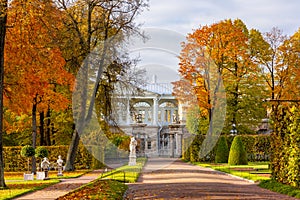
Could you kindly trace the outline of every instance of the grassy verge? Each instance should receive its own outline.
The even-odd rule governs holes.
[[[12,199],[19,196],[27,193],[30,192],[42,189],[51,185],[55,184],[59,182],[59,180],[45,180],[47,181],[39,180],[35,180],[31,181],[15,181],[7,182],[6,184],[8,188],[0,190],[0,199],[5,200]]]
[[[146,161],[146,158],[138,158],[137,160],[137,164],[134,166],[130,166],[126,165],[121,167],[105,173],[102,175],[102,179],[112,179],[123,182],[130,183],[136,182]]]
[[[105,173],[99,178],[94,181],[83,186],[57,199],[60,200],[68,200],[79,199],[104,199],[119,200],[123,199],[123,196],[127,189],[127,185],[124,184],[124,182],[135,182],[138,178],[143,167],[146,161],[146,158],[137,158],[137,165],[133,166],[129,166],[127,165]]]
[[[50,179],[58,179],[65,178],[63,179],[70,178],[76,178],[81,176],[86,173],[91,172],[88,170],[76,170],[78,171],[68,172],[63,172],[63,176],[57,176],[57,171],[49,171],[49,175]],[[11,181],[14,180],[12,181],[20,180],[18,181],[24,180],[24,172],[5,172],[5,180]]]
[[[300,189],[291,186],[276,182],[277,181],[271,180],[264,180],[259,183],[259,186],[266,189],[283,194],[287,194],[286,195],[298,198],[300,198]]]
[[[208,167],[213,169],[219,171],[234,175],[240,177],[257,182],[270,179],[269,175],[271,172],[268,168],[268,163],[266,162],[251,162],[250,161],[248,165],[241,165],[231,166],[227,164],[218,164],[200,163],[196,162],[198,163],[192,163],[204,167]]]
[[[60,178],[75,178],[80,176],[88,172],[90,172],[86,170],[78,170],[80,171],[68,172],[63,172],[64,176],[60,177],[57,176],[57,172],[53,171],[50,171],[49,174],[50,180],[42,180],[24,181],[24,172],[5,172],[5,178],[6,184],[8,188],[0,190],[0,199],[12,199],[19,196],[23,195],[27,193],[42,189],[51,185],[58,183]]]

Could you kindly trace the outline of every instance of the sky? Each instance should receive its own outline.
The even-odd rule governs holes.
[[[143,24],[142,27],[149,37],[145,45],[140,42],[136,42],[132,49],[132,55],[138,55],[141,61],[139,65],[147,70],[149,79],[155,74],[160,82],[170,82],[179,78],[177,74],[178,66],[178,56],[181,48],[180,43],[185,40],[185,36],[201,26],[213,24],[225,19],[241,19],[249,29],[257,29],[263,33],[270,31],[273,27],[277,27],[282,30],[284,34],[292,35],[300,28],[300,1],[298,0],[215,0],[149,0],[149,8],[145,10],[136,18],[136,22]]]

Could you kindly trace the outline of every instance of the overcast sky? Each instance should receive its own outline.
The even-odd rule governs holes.
[[[273,26],[283,30],[283,34],[292,35],[300,28],[300,0],[176,0],[149,0],[149,9],[144,11],[135,21],[142,23],[147,33],[150,27],[150,39],[152,37],[153,29],[156,29],[154,38],[157,42],[152,42],[152,52],[149,52],[149,49],[136,52],[141,58],[140,66],[148,66],[161,65],[161,71],[157,71],[158,67],[147,71],[153,71],[154,74],[163,75],[167,80],[169,68],[173,68],[173,72],[178,70],[178,59],[176,57],[180,48],[180,43],[188,33],[190,33],[201,25],[209,25],[225,19],[241,19],[249,29],[257,29],[263,33],[270,31]],[[175,43],[179,46],[174,48],[174,52],[170,53],[169,49],[166,50],[168,55],[157,50],[163,48],[156,45],[162,43],[166,44]],[[157,37],[157,32],[161,29],[166,29],[172,32],[171,36],[164,31],[160,34],[161,38]],[[167,62],[164,62],[168,56],[170,57]],[[172,37],[175,31],[175,37]],[[151,43],[151,39],[147,43]],[[161,77],[160,79],[165,79]]]
[[[137,19],[138,22],[143,22],[145,27],[157,27],[171,29],[179,32],[183,34],[186,34],[194,29],[199,27],[199,25],[208,25],[221,20],[230,18],[233,19],[239,18],[250,28],[254,28],[264,32],[268,31],[273,27],[278,27],[283,30],[285,34],[293,34],[300,27],[300,11],[299,13],[300,4],[300,0],[176,0],[149,0],[149,10],[144,11]]]

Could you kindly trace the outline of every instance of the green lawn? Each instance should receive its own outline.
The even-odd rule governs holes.
[[[259,182],[263,180],[269,180],[271,171],[270,171],[268,162],[249,162],[248,165],[231,165],[231,166],[227,164],[220,164],[210,163],[212,164],[206,163],[202,163],[196,162],[198,163],[192,163],[200,166],[207,167],[223,172],[237,176],[250,180],[257,182]]]
[[[51,185],[58,183],[60,178],[73,178],[78,177],[88,172],[87,170],[77,170],[79,171],[69,172],[63,172],[64,176],[62,177],[58,177],[56,171],[50,171],[49,174],[50,180],[42,180],[24,181],[24,177],[23,176],[24,172],[5,172],[5,178],[6,184],[8,188],[0,190],[0,199],[11,199],[24,194],[30,192],[42,189]]]
[[[0,199],[4,200],[9,199],[11,199],[26,193],[42,189],[51,185],[58,183],[59,181],[58,179],[56,179],[51,180],[43,180],[23,181],[10,181],[6,182],[6,184],[8,188],[0,190]]]
[[[73,178],[79,177],[80,176],[84,174],[89,172],[91,170],[75,170],[77,171],[69,172],[63,172],[63,176],[57,176],[57,171],[49,171],[49,175],[50,179]],[[8,181],[15,180],[24,180],[23,174],[25,173],[23,172],[6,172],[4,173],[5,177],[5,180],[10,180]]]
[[[137,164],[134,166],[130,166],[126,165],[108,172],[104,173],[102,176],[103,179],[112,179],[123,182],[131,183],[136,182],[146,161],[146,158],[138,158],[137,160]]]

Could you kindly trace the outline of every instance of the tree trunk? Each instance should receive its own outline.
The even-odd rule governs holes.
[[[71,143],[69,147],[69,148],[66,161],[65,170],[66,171],[73,171],[75,170],[74,165],[75,160],[77,153],[77,151],[79,143],[80,138],[78,133],[76,129],[74,129],[74,130]]]
[[[45,135],[46,139],[46,144],[47,146],[51,146],[51,141],[50,134],[51,136],[51,131],[50,124],[51,126],[50,113],[50,108],[48,108],[46,116],[46,127],[47,125],[46,133],[46,137]]]
[[[45,138],[44,135],[45,137],[44,130],[44,112],[40,112],[40,146],[45,146],[46,144]]]
[[[4,87],[3,89],[4,83],[4,49],[5,41],[6,25],[7,15],[6,11],[7,7],[7,0],[1,0],[0,3],[0,188],[5,188],[7,187],[5,183],[4,174],[4,167],[3,148],[3,139],[2,137],[3,133],[3,95]]]
[[[54,140],[55,137],[54,136],[57,131],[55,128],[53,122],[51,125],[51,133],[53,140],[51,141],[49,136],[49,140],[51,143],[51,145],[55,145],[56,143],[55,138]]]
[[[35,150],[36,146],[36,142],[37,126],[36,118],[37,106],[37,96],[36,98],[35,96],[34,101],[32,109],[32,146]],[[32,158],[32,173],[36,174],[36,159],[34,155]]]

